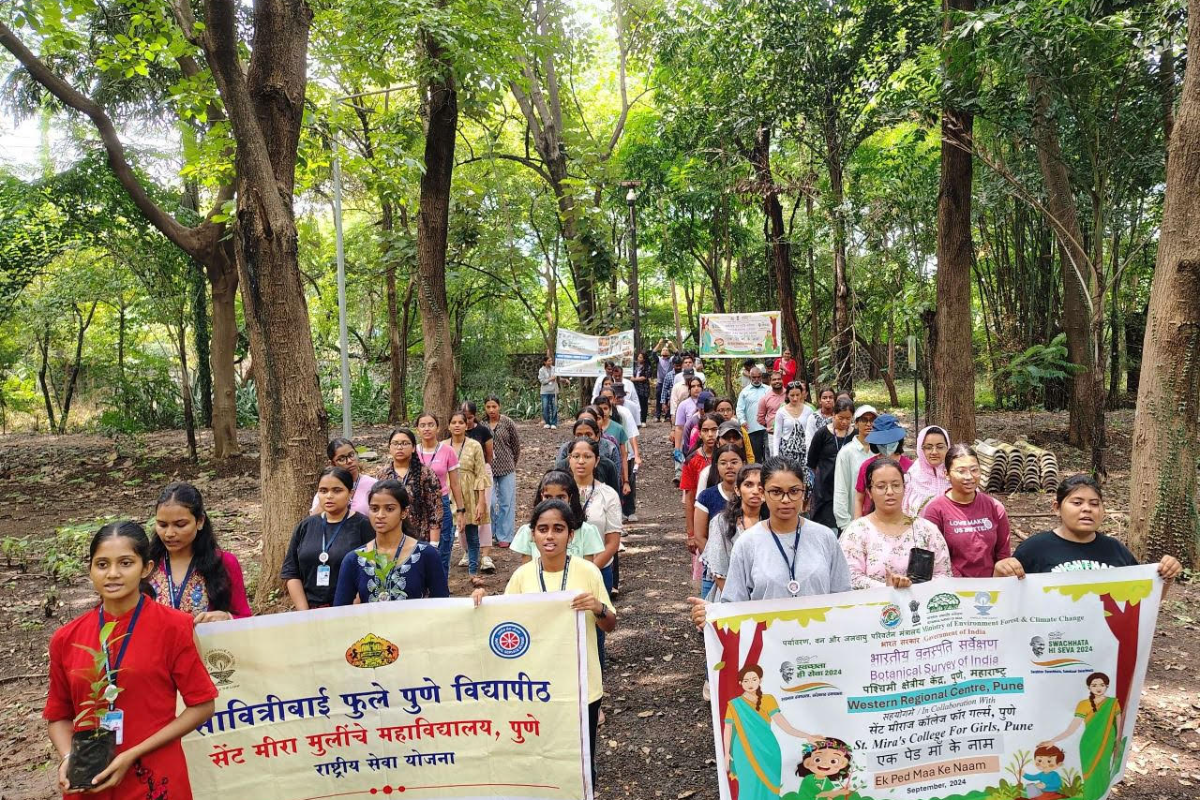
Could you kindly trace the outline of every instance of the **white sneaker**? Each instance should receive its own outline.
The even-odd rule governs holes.
[[[458,564],[459,567],[469,567],[469,560],[468,556],[464,554],[462,558]]]
[[[558,426],[556,424],[554,425],[550,425],[550,429],[553,430],[557,430]]]
[[[544,423],[543,426],[544,429],[550,429],[551,426],[547,423]]]
[[[481,560],[480,571],[490,573],[495,572],[496,568],[492,559],[485,555]]]
[[[629,523],[636,523],[639,521],[638,514],[634,513],[627,516],[625,521]]]

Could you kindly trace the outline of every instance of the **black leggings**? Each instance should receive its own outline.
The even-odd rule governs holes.
[[[589,717],[590,752],[591,762],[591,773],[593,790],[596,784],[596,758],[597,732],[599,713],[602,700],[598,700],[590,703],[588,707]]]

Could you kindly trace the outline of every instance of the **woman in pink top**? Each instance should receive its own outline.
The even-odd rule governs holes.
[[[369,519],[368,497],[371,489],[377,481],[374,477],[362,475],[357,449],[353,441],[338,436],[327,444],[327,454],[331,466],[342,468],[350,472],[353,480],[349,510],[356,512]],[[309,515],[317,514],[320,509],[320,497],[315,493]]]
[[[911,519],[903,514],[901,507],[905,484],[900,464],[890,457],[880,456],[867,464],[867,485],[874,511],[854,520],[844,531],[839,541],[849,567],[852,588],[861,589],[888,586],[904,587],[912,584],[907,573],[911,550],[915,547],[931,551],[934,555],[933,578],[951,577],[950,555],[944,537],[930,521],[922,519]]]
[[[251,616],[252,612],[247,599],[242,571],[237,558],[231,553],[219,549],[211,521],[204,507],[202,496],[196,487],[187,483],[172,483],[164,488],[157,501],[155,512],[155,534],[150,543],[150,560],[155,567],[147,579],[158,602],[192,615],[196,624]]]
[[[950,552],[954,575],[958,577],[992,577],[995,563],[1011,556],[1010,527],[1006,511],[1001,503],[978,489],[982,474],[975,452],[967,445],[960,443],[951,447],[946,456],[946,466],[950,484],[950,490],[928,502],[920,516],[934,523],[942,533]]]
[[[431,534],[430,543],[438,549],[445,573],[449,575],[455,530],[462,530],[466,511],[460,486],[458,473],[459,461],[452,447],[437,440],[440,421],[437,416],[429,412],[422,412],[417,418],[416,429],[421,441],[416,450],[421,463],[436,475],[441,486],[443,511],[440,535],[436,538]],[[456,510],[452,517],[451,506],[451,496]]]
[[[903,508],[906,514],[913,517],[918,516],[924,507],[935,498],[945,493],[950,487],[949,480],[946,474],[945,459],[951,442],[948,432],[943,428],[936,426],[927,426],[918,433],[916,447],[917,461],[908,472]]]

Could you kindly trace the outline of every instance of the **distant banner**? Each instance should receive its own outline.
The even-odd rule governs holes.
[[[737,358],[767,356],[779,356],[781,352],[779,324],[780,311],[732,314],[700,314],[700,354],[701,358]]]
[[[711,605],[705,633],[721,799],[980,800],[1020,798],[1102,800],[1123,776],[1163,588],[1155,565],[1129,568],[1034,575],[1023,579],[949,579],[918,585],[909,590],[878,589],[792,600]]]
[[[201,656],[219,690],[215,717],[183,741],[194,797],[226,800],[312,800],[331,797],[480,798],[571,800],[590,797],[585,629],[562,593],[492,599],[476,610],[467,599],[379,603],[258,617],[197,627]]]
[[[632,329],[607,336],[594,336],[559,328],[557,334],[555,361],[555,373],[561,377],[594,377],[604,374],[603,362],[611,360],[628,369],[632,367],[634,356],[634,338]]]

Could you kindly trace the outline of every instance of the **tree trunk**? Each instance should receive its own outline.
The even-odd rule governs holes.
[[[1067,167],[1061,149],[1056,122],[1052,119],[1048,91],[1041,78],[1035,76],[1028,78],[1033,101],[1032,125],[1039,164],[1046,190],[1046,203],[1058,239],[1062,263],[1063,295],[1062,327],[1066,334],[1069,360],[1081,368],[1071,379],[1068,443],[1080,448],[1089,447],[1094,438],[1094,425],[1104,423],[1097,415],[1104,411],[1095,407],[1093,372],[1096,367],[1088,306],[1090,291],[1091,260],[1084,247],[1084,241]]]
[[[1200,59],[1190,58],[1187,63],[1178,113],[1171,137],[1163,215],[1146,328],[1132,444],[1132,469],[1130,481],[1130,547],[1141,562],[1153,562],[1168,553],[1197,568],[1198,536],[1200,525],[1196,508],[1197,459],[1200,455],[1200,306],[1194,296],[1200,278],[1200,195],[1195,190],[1200,183]],[[1200,53],[1200,24],[1189,28],[1188,52]],[[1200,0],[1189,0],[1189,16],[1192,21],[1200,19]]]
[[[197,365],[196,391],[200,404],[199,425],[208,428],[212,423],[212,394],[213,390],[211,364],[211,336],[208,311],[208,285],[202,268],[195,261],[190,261],[188,274],[191,293],[189,300],[192,311],[193,340],[195,345]]]
[[[972,223],[971,215],[973,170],[972,142],[973,134],[973,115],[961,109],[945,108],[942,113],[941,169],[938,199],[936,301],[937,350],[931,353],[932,387],[930,424],[940,425],[952,432],[956,441],[973,442],[976,438],[971,274],[973,261]],[[959,22],[957,12],[975,10],[975,0],[943,0],[943,34],[948,36],[950,29]],[[956,43],[948,46],[942,60],[948,77],[967,72],[962,62],[970,53],[957,48],[971,45]]]
[[[127,307],[123,295],[118,304],[118,350],[117,354],[118,376],[118,394],[123,407],[128,407],[128,395],[125,371],[125,346],[127,323]]]
[[[814,381],[818,380],[821,373],[820,345],[818,303],[815,274],[816,267],[813,225],[814,202],[811,193],[806,193],[805,198],[806,217],[808,225],[808,233],[806,249],[806,257],[808,269],[809,289],[812,366],[811,376]],[[810,394],[815,395],[815,389],[810,388]]]
[[[391,252],[391,241],[394,224],[393,206],[390,200],[383,198],[381,202],[381,224],[386,290],[387,318],[389,349],[389,372],[390,382],[388,422],[397,425],[403,418],[404,410],[404,386],[401,377],[401,339],[398,314],[397,277],[395,259]]]
[[[72,312],[78,324],[75,352],[65,388],[58,421],[58,433],[65,434],[67,427],[69,414],[81,367],[82,355],[86,332],[92,322],[98,302],[93,302],[85,316],[78,304],[72,304]]]
[[[187,355],[187,328],[184,311],[181,307],[177,325],[177,336],[176,343],[180,364],[180,391],[183,410],[185,432],[189,457],[194,463],[197,459],[196,423]],[[204,293],[202,289],[201,298]]]
[[[206,269],[211,293],[212,315],[210,359],[212,378],[212,417],[211,422],[214,444],[214,458],[223,459],[235,457],[241,452],[237,437],[236,354],[238,335],[236,308],[238,278],[236,260],[222,259],[208,263]]]
[[[796,309],[791,250],[777,188],[774,182],[770,159],[771,128],[764,126],[758,130],[750,159],[756,175],[763,201],[764,214],[767,220],[767,241],[773,274],[776,281],[783,331],[787,347],[795,354],[802,352],[802,340]]]
[[[56,417],[49,387],[49,349],[51,334],[49,322],[44,325],[43,336],[38,337],[38,345],[40,353],[40,361],[38,378],[48,418],[48,430],[52,433],[57,430]]]
[[[445,278],[445,267],[451,188],[458,114],[457,98],[440,43],[426,30],[421,35],[426,62],[435,69],[445,71],[445,76],[431,78],[423,88],[426,130],[424,154],[425,170],[420,181],[420,201],[417,225],[418,297],[423,332],[425,377],[423,392],[424,410],[435,413],[444,427],[455,404],[455,368]]]
[[[411,327],[412,303],[416,281],[415,277],[410,277],[407,283],[403,301],[402,318],[400,332],[399,392],[400,396],[399,417],[401,421],[408,419],[407,396],[407,382],[409,358],[409,340]]]
[[[838,142],[835,135],[827,135],[827,167],[829,171],[831,192],[830,203],[832,207],[834,274],[835,274],[833,371],[839,389],[852,392],[854,383],[854,366],[851,359],[853,348],[853,336],[847,263],[846,242],[847,236],[845,219],[843,215],[844,189],[843,171]]]

